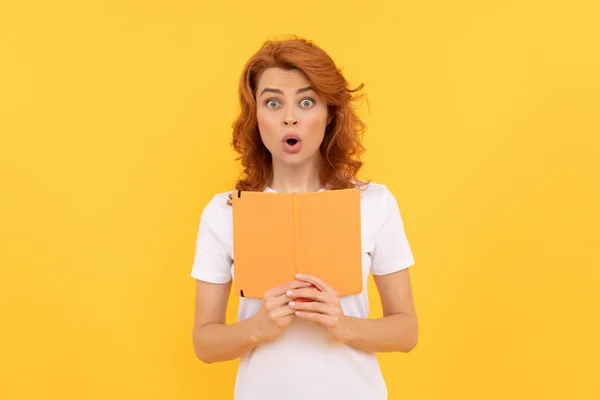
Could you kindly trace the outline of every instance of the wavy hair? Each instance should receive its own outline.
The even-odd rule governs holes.
[[[265,41],[258,51],[247,62],[239,80],[239,99],[241,110],[233,125],[233,139],[231,144],[239,156],[236,161],[241,160],[243,170],[235,186],[236,190],[255,191],[264,191],[272,178],[272,156],[263,143],[258,128],[256,110],[256,92],[258,80],[265,69],[275,67],[286,69],[298,69],[306,75],[314,89],[326,102],[331,120],[327,126],[320,150],[323,161],[319,175],[322,187],[330,189],[344,189],[362,185],[356,176],[363,164],[360,159],[364,151],[361,141],[366,128],[355,112],[353,103],[365,95],[354,94],[363,88],[362,82],[356,89],[350,89],[349,84],[330,56],[310,40],[294,35],[286,39]]]

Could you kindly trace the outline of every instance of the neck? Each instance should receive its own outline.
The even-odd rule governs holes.
[[[318,191],[321,187],[319,170],[321,159],[320,155],[315,161],[304,163],[306,164],[292,165],[279,163],[273,160],[273,178],[269,187],[277,192],[311,192]]]

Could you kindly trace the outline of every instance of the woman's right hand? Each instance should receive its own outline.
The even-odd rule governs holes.
[[[286,330],[296,316],[294,310],[287,304],[292,300],[286,293],[287,291],[310,286],[310,283],[296,280],[293,280],[270,290],[265,293],[261,302],[259,310],[253,317],[254,329],[254,336],[259,343],[270,341]]]

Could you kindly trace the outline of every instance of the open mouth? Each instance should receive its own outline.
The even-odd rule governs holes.
[[[285,142],[288,144],[292,146],[294,146],[298,141],[299,140],[293,139],[289,139]]]

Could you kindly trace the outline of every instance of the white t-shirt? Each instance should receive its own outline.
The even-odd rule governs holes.
[[[272,399],[301,400],[328,400],[343,399],[372,400],[387,399],[387,390],[375,354],[329,340],[325,327],[310,321],[296,319],[281,335],[269,342],[261,345],[241,357],[237,375],[234,396],[236,400]],[[367,282],[370,271],[374,275],[384,275],[407,268],[415,263],[405,232],[397,200],[386,186],[371,182],[361,192],[361,222],[363,273],[363,293],[341,297],[341,305],[345,315],[364,318],[368,318],[369,310],[367,291]],[[196,245],[196,251],[191,274],[196,279],[213,283],[225,283],[234,278],[233,252],[232,209],[226,202],[231,191],[215,195],[202,212]],[[239,298],[238,322],[250,317],[258,311],[261,299]],[[266,192],[275,192],[267,187]]]

